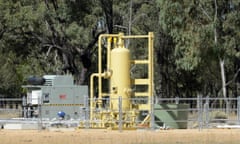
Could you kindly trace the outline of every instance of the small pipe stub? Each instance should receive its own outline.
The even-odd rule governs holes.
[[[105,79],[109,78],[110,76],[111,78],[112,72],[111,70],[107,70],[105,71],[104,72],[102,75]]]
[[[124,34],[123,33],[119,33],[118,41],[118,45],[120,48],[124,48],[124,42],[123,38],[122,38]]]

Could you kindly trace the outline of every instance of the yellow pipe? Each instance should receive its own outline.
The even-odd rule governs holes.
[[[150,44],[149,45],[151,54],[148,55],[151,55],[151,78],[150,83],[151,81],[151,95],[152,93],[151,97],[151,100],[149,108],[153,116],[153,106],[150,105],[153,104],[154,106],[154,36],[153,32],[149,32],[149,37],[150,41],[149,39]],[[150,123],[150,127],[153,127],[153,123]]]
[[[100,98],[102,98],[101,92],[102,94],[102,77],[100,76],[102,72],[102,55],[101,57],[102,51],[102,47],[101,40],[103,36],[104,35],[100,35],[99,37],[98,44],[98,98],[102,99]]]
[[[94,93],[94,77],[102,77],[106,75],[107,75],[107,73],[103,73],[99,75],[99,73],[93,73],[90,78],[90,120],[93,120],[93,110],[94,106],[93,108]],[[101,97],[100,99],[99,97],[98,100],[102,101]],[[101,101],[100,103],[99,107],[101,105]]]
[[[150,32],[151,42],[151,49],[152,55],[151,53],[152,57],[151,58],[152,64],[151,69],[152,67],[152,81],[151,79],[152,85],[152,96],[154,96],[153,92],[154,94],[153,90],[154,92],[154,36],[153,32]]]
[[[149,32],[148,37],[149,35],[148,40],[148,52],[149,50],[148,54],[149,66],[148,64],[149,78],[149,97],[150,95],[149,104],[149,111],[151,108],[151,102],[153,99],[153,86],[154,88],[153,83],[154,85],[153,80],[153,73],[154,71],[153,66],[154,68],[153,63],[153,32]]]
[[[115,34],[103,34],[99,36],[98,41],[98,73],[93,73],[90,78],[90,120],[93,120],[93,109],[94,91],[94,87],[93,89],[94,83],[94,77],[98,77],[98,98],[101,102],[102,100],[102,77],[108,77],[110,75],[109,72],[105,73],[102,73],[102,41],[101,43],[102,38],[107,37],[116,37],[119,35]],[[108,57],[110,57],[111,46],[111,42],[112,41],[108,40],[108,49],[107,47],[108,52],[107,52],[109,56]],[[110,59],[108,58],[108,65],[110,65]],[[102,106],[100,103],[99,108],[103,107]],[[110,70],[110,66],[108,67]]]
[[[98,98],[101,99],[102,99],[102,75],[101,77],[102,71],[102,41],[101,43],[102,38],[107,37],[116,37],[119,35],[117,34],[103,34],[99,36],[98,41],[98,75],[99,73],[98,82],[98,91],[99,89]],[[108,53],[110,53],[109,51]]]
[[[94,82],[93,84],[94,80],[95,79],[93,78],[98,76],[98,73],[93,73],[90,78],[90,119],[92,122],[93,118],[93,104],[94,92],[93,88],[94,86]]]
[[[107,43],[107,71],[111,70],[110,69],[110,61],[111,63],[110,57],[111,47],[112,37],[109,37]]]
[[[150,118],[150,114],[148,114],[141,123],[141,125],[143,125],[147,122],[149,122]]]
[[[123,34],[124,33],[119,33],[119,34],[118,38],[119,36],[118,43],[118,47],[123,48],[124,48]]]
[[[122,36],[123,39],[127,39],[131,38],[135,39],[136,38],[149,38],[149,35],[126,35]]]
[[[114,37],[113,40],[114,48],[117,47],[117,38]]]

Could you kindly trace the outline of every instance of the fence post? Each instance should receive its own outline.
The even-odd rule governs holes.
[[[27,109],[26,108],[27,104],[27,100],[25,96],[24,97],[23,95],[22,100],[23,113],[23,117],[26,118],[27,118]]]
[[[230,114],[230,103],[226,98],[226,112],[228,118]]]
[[[237,101],[237,118],[239,125],[240,123],[240,96],[238,96]]]
[[[209,125],[209,96],[207,96],[206,99],[204,106],[205,119],[206,123],[206,126],[208,129]]]
[[[179,97],[175,97],[175,104],[179,104]]]
[[[200,132],[202,129],[202,95],[198,94],[197,99],[197,103],[198,117],[198,126]]]
[[[38,98],[38,129],[39,131],[42,130],[42,100],[40,95]]]
[[[155,119],[154,112],[154,97],[153,96],[150,98],[151,102],[151,106],[150,115],[151,113],[150,118],[151,116],[150,126],[151,130],[154,130]]]
[[[88,102],[89,100],[88,96],[84,96],[84,105],[85,109],[84,112],[85,114],[84,119],[86,120],[84,125],[86,126],[84,127],[88,129],[90,126],[89,122],[90,124],[90,118],[89,114],[90,110]]]
[[[122,118],[122,98],[120,95],[118,100],[119,102],[119,131],[122,132],[122,123],[123,125]]]

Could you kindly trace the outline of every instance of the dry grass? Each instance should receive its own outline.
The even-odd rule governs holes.
[[[9,111],[3,110],[5,111],[0,111],[0,119],[6,119],[9,118],[7,119],[12,118],[21,117],[21,111],[15,110]]]
[[[170,130],[148,131],[126,131],[118,132],[120,131],[100,130],[93,130],[87,129],[89,130],[62,131],[50,131],[42,130],[44,131],[24,130],[0,130],[0,140],[1,144],[54,144],[115,144],[239,144],[240,140],[240,130],[236,129],[218,129],[198,131],[199,130]]]

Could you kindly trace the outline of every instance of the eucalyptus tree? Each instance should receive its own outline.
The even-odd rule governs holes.
[[[239,1],[218,1],[214,0],[192,1],[159,1],[158,2],[160,9],[160,25],[164,32],[172,38],[174,46],[174,52],[176,68],[177,73],[182,74],[179,76],[184,76],[185,82],[178,82],[178,84],[182,85],[186,84],[184,89],[185,93],[194,83],[195,85],[191,91],[201,91],[205,94],[211,93],[217,96],[222,89],[221,84],[221,80],[223,77],[223,69],[221,70],[219,63],[225,62],[225,71],[227,74],[227,79],[231,79],[236,77],[236,68],[234,68],[234,64],[238,56],[238,44],[237,39],[239,39],[237,35],[239,32],[239,25],[237,25],[239,17]],[[194,81],[190,83],[191,79]]]
[[[38,19],[42,19],[40,14],[42,10],[40,5],[40,7],[36,6],[40,3],[35,3],[31,1],[10,1],[0,0],[0,7],[1,11],[0,18],[1,23],[0,26],[0,32],[1,30],[0,39],[1,67],[0,74],[1,72],[1,93],[6,94],[13,96],[19,95],[20,90],[20,86],[22,79],[22,74],[19,69],[22,69],[19,67],[24,67],[25,64],[30,64],[30,61],[35,59],[36,55],[34,54],[32,50],[37,53],[38,49],[38,42],[31,36],[28,34],[37,29],[39,29]],[[29,70],[33,71],[36,70],[40,62],[34,61],[38,63],[32,63],[32,66],[29,66]],[[29,55],[33,55],[35,57],[32,59]]]
[[[1,19],[0,30],[0,42],[1,62],[4,64],[0,72],[2,76],[0,87],[2,93],[10,93],[13,95],[20,92],[20,87],[25,78],[30,75],[56,74],[65,71],[69,71],[73,73],[78,73],[79,68],[84,67],[88,68],[89,64],[89,58],[85,53],[85,48],[90,45],[93,38],[91,31],[96,22],[94,15],[92,16],[91,1],[47,1],[49,0],[35,2],[30,0],[10,1],[1,0],[0,3],[1,14],[0,15]],[[11,90],[15,90],[14,94]]]

